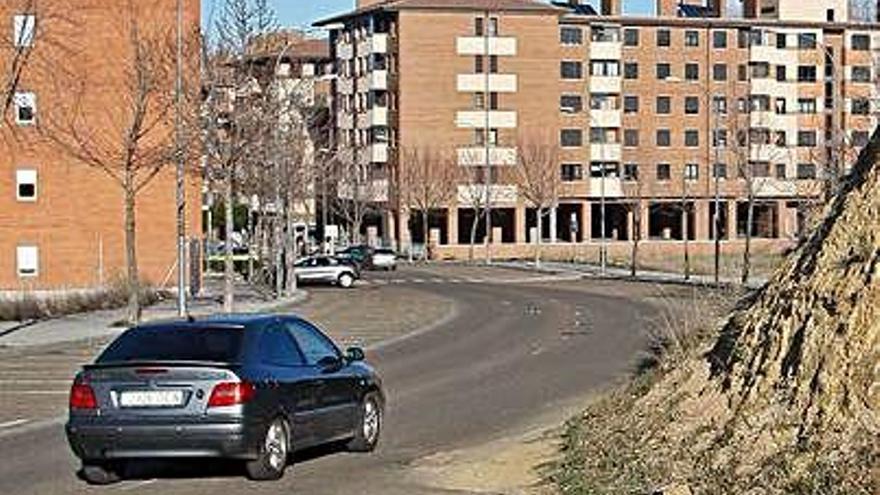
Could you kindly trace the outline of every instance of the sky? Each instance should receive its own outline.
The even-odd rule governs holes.
[[[352,9],[356,0],[269,0],[278,18],[280,25],[286,27],[304,27],[319,19],[327,17],[333,14],[344,12]],[[623,7],[624,13],[641,14],[653,14],[655,0],[623,0]],[[223,0],[202,0],[203,12],[203,21],[208,21],[212,7],[220,4]],[[599,0],[584,2],[596,5]]]

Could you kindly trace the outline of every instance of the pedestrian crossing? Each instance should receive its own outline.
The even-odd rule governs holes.
[[[358,281],[356,285],[365,286],[415,285],[495,284],[521,284],[555,282],[579,280],[584,277],[579,274],[560,274],[555,275],[512,277],[430,277],[424,276],[388,278],[366,278]]]

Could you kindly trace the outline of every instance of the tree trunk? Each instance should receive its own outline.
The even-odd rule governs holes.
[[[750,275],[751,261],[751,252],[752,229],[754,210],[754,196],[751,190],[753,185],[749,184],[748,186],[750,190],[748,196],[746,235],[743,253],[743,264],[741,278],[741,283],[744,285],[748,283]]]
[[[125,211],[125,240],[126,262],[128,296],[127,319],[129,324],[134,325],[140,321],[141,314],[140,297],[141,291],[137,257],[136,234],[136,197],[133,184],[127,180],[124,193]]]
[[[429,215],[427,209],[422,209],[421,213],[422,219],[422,230],[424,242],[425,244],[422,255],[422,260],[427,261],[431,258],[430,254],[431,244],[430,233],[430,229],[428,224],[429,220]]]
[[[287,245],[285,250],[286,254],[285,259],[286,287],[285,293],[289,297],[294,295],[297,289],[297,282],[294,270],[298,255],[298,239],[293,217],[292,201],[285,204],[285,216],[286,228],[288,233],[286,237]]]
[[[254,245],[256,238],[256,233],[253,220],[253,211],[249,205],[248,211],[247,228],[247,253],[248,257],[247,268],[247,278],[249,283],[253,283],[254,275]]]
[[[540,268],[541,260],[542,236],[543,226],[543,219],[544,209],[538,206],[536,214],[537,222],[537,230],[535,250],[535,266]]]
[[[234,206],[233,202],[234,194],[233,174],[230,172],[225,183],[224,194],[225,233],[224,274],[223,307],[225,313],[232,313],[234,308],[234,262],[233,258]]]
[[[638,254],[639,245],[641,238],[641,206],[640,202],[635,205],[635,211],[633,217],[634,219],[633,240],[631,252],[631,261],[630,274],[634,279],[637,275]]]
[[[476,207],[474,209],[474,219],[472,223],[470,235],[469,252],[469,262],[473,263],[475,258],[475,247],[477,231],[479,221],[480,213],[479,215],[480,210]]]
[[[691,271],[689,247],[689,217],[686,203],[683,203],[682,214],[682,226],[684,258],[684,280],[690,280],[691,275]]]

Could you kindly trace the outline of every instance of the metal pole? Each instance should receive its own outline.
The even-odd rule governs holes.
[[[491,265],[492,259],[491,255],[492,233],[492,196],[491,192],[492,182],[492,166],[490,156],[490,146],[489,139],[490,133],[491,90],[490,79],[491,61],[489,37],[490,24],[491,24],[490,12],[486,11],[484,21],[484,56],[485,92],[484,96],[485,118],[484,141],[485,147],[486,169],[486,176],[484,181],[486,185],[486,195],[485,202],[486,218],[485,222],[486,228],[486,263]]]
[[[606,193],[605,188],[606,166],[605,162],[600,163],[601,168],[600,195],[600,233],[601,237],[600,252],[600,258],[601,274],[605,276],[607,267],[606,220]]]
[[[177,0],[176,41],[177,45],[176,64],[175,104],[176,110],[175,121],[175,152],[177,160],[176,167],[177,237],[177,266],[178,270],[177,285],[177,308],[179,317],[184,317],[187,313],[186,280],[186,237],[185,214],[186,207],[185,184],[185,166],[182,130],[182,125],[183,57],[183,0]]]
[[[719,171],[717,168],[720,161],[719,122],[719,114],[718,101],[713,101],[714,129],[713,135],[714,153],[714,162],[712,167],[714,178],[714,196],[715,209],[713,217],[714,231],[713,230],[714,244],[714,282],[716,286],[720,286],[720,258],[721,254],[720,231],[720,184]]]

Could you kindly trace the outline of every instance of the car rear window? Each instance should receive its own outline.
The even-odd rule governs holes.
[[[191,361],[236,362],[240,355],[245,330],[238,328],[194,328],[150,327],[131,329],[115,340],[98,358],[97,363],[133,361]]]

